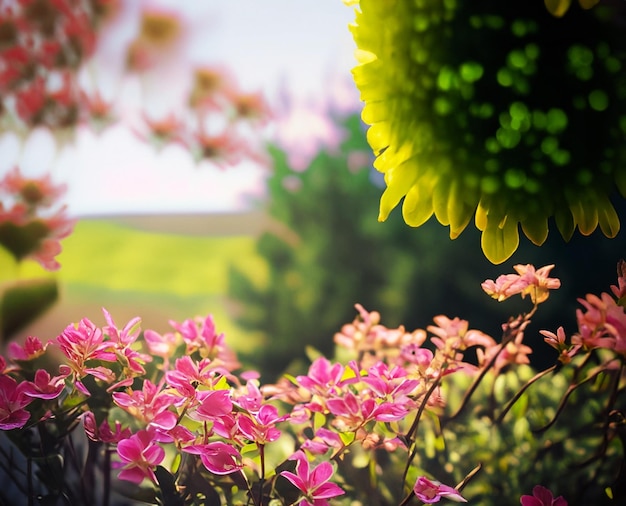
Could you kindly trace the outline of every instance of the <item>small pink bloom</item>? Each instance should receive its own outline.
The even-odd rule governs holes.
[[[64,389],[64,376],[51,377],[47,371],[43,369],[38,369],[35,374],[33,382],[26,382],[24,385],[23,392],[29,397],[45,399],[52,399],[58,397]]]
[[[382,422],[396,421],[405,417],[410,406],[404,402],[377,402],[374,398],[357,396],[350,392],[346,392],[343,397],[338,397],[327,400],[328,410],[337,417],[334,422],[341,430],[350,431],[357,430],[370,421],[374,420]]]
[[[324,357],[319,357],[312,363],[306,376],[299,376],[296,378],[300,386],[308,390],[312,393],[324,396],[340,392],[344,386],[357,382],[359,379],[358,369],[354,363],[349,366],[352,371],[346,371],[346,368],[340,363],[331,364],[329,360]]]
[[[305,498],[299,504],[305,506],[325,506],[329,504],[328,499],[341,495],[345,493],[338,485],[329,481],[332,476],[334,471],[330,462],[324,461],[314,468],[311,469],[307,458],[303,451],[299,450],[289,459],[297,461],[295,473],[284,471],[279,473],[299,489]]]
[[[248,411],[255,412],[259,411],[263,401],[263,395],[260,390],[257,381],[249,380],[246,385],[246,389],[244,393],[237,393],[234,400],[237,405]]]
[[[78,326],[70,325],[57,337],[56,342],[69,361],[69,366],[77,381],[87,374],[100,370],[101,373],[107,374],[97,367],[92,369],[85,364],[91,360],[99,360],[113,362],[117,360],[116,354],[112,351],[112,347],[110,342],[104,340],[104,336],[100,328],[96,327],[89,319],[85,318],[79,322]],[[100,376],[95,376],[102,380]]]
[[[224,475],[239,471],[243,467],[242,462],[242,458],[239,452],[232,446],[220,441],[204,444],[188,446],[182,449],[185,452],[193,454],[200,455],[201,460],[205,467],[211,472],[218,475]]]
[[[193,414],[190,414],[193,418],[202,421],[213,421],[218,420],[224,417],[231,416],[233,408],[233,404],[231,399],[229,390],[214,390],[210,391],[204,391],[199,393],[200,403]]]
[[[113,392],[112,397],[115,404],[122,408],[142,422],[148,425],[161,430],[166,431],[173,428],[177,422],[177,415],[168,409],[179,399],[175,396],[161,391],[159,386],[154,384],[146,379],[144,383],[141,391],[131,390],[130,389],[125,392]]]
[[[418,499],[425,503],[429,504],[439,502],[442,497],[459,502],[468,502],[460,494],[458,491],[451,487],[440,483],[439,482],[430,480],[423,476],[420,476],[417,480],[414,486],[413,490]]]
[[[97,426],[95,416],[92,411],[88,411],[82,417],[84,429],[86,434],[92,441],[108,443],[118,443],[122,440],[127,439],[132,436],[130,428],[122,428],[120,421],[115,421],[115,427],[113,430],[107,420],[103,420],[99,427]]]
[[[34,359],[40,356],[45,352],[48,344],[44,345],[39,338],[32,336],[28,336],[22,346],[14,342],[9,343],[9,355],[11,359],[16,360],[26,361]]]
[[[173,355],[174,351],[178,345],[178,339],[176,334],[172,332],[163,334],[161,334],[149,329],[144,332],[144,338],[149,350],[150,354],[162,357],[165,361],[165,362],[169,364],[169,357]]]
[[[558,359],[561,363],[566,364],[570,363],[573,357],[577,354],[581,347],[581,345],[570,345],[566,344],[566,337],[564,329],[561,325],[557,330],[557,334],[546,330],[542,330],[538,331],[544,336],[544,341],[560,353]]]
[[[382,398],[396,402],[410,402],[407,396],[418,386],[419,380],[407,377],[407,372],[404,368],[397,366],[390,369],[388,365],[383,362],[378,362],[368,370],[368,375],[362,378],[363,382],[370,386],[370,387],[377,397]]]
[[[168,322],[174,329],[179,332],[187,346],[188,355],[197,350],[203,358],[209,358],[218,362],[221,366],[230,371],[237,369],[240,365],[234,353],[225,343],[225,337],[223,333],[217,334],[214,320],[211,314],[204,318],[188,319],[181,323],[173,321]]]
[[[107,325],[102,329],[104,334],[108,335],[109,339],[114,342],[125,347],[135,342],[141,331],[140,325],[142,320],[138,317],[133,318],[125,325],[123,329],[119,330],[116,326],[109,312],[104,307],[102,309]]]
[[[238,417],[237,421],[240,432],[248,439],[258,444],[265,444],[277,440],[280,436],[281,432],[274,425],[287,419],[288,415],[279,416],[277,410],[274,406],[266,404],[261,407],[258,413],[254,415],[249,415],[242,414]]]
[[[0,376],[0,430],[9,430],[23,427],[30,417],[30,413],[24,409],[32,400],[24,391],[25,387],[25,383],[18,384],[15,379],[2,373]]]
[[[543,302],[549,297],[549,290],[558,289],[560,286],[560,280],[556,278],[549,278],[548,275],[554,266],[553,264],[536,269],[532,264],[523,265],[519,264],[514,266],[517,274],[500,275],[495,281],[491,280],[486,280],[481,286],[486,293],[499,301],[503,301],[513,295],[520,294],[524,297],[530,295],[532,302],[536,304]]]
[[[495,280],[496,281],[489,279],[483,282],[481,286],[486,293],[500,302],[514,295],[521,293],[527,286],[519,275],[511,274],[501,275]]]
[[[411,343],[401,347],[400,356],[403,361],[411,364],[415,364],[423,368],[427,368],[433,360],[434,356],[433,352],[427,348],[423,348],[416,343]]]
[[[338,433],[322,427],[317,430],[313,439],[305,441],[302,445],[302,448],[314,454],[323,454],[327,452],[329,448],[333,448],[337,449],[342,447],[343,443]]]
[[[540,485],[536,485],[533,489],[533,495],[523,495],[520,499],[520,504],[523,506],[567,506],[566,500],[561,496],[554,498],[551,492],[546,488]]]
[[[118,454],[124,465],[119,474],[118,478],[140,484],[146,477],[156,483],[156,477],[154,473],[154,468],[162,462],[165,456],[165,450],[155,442],[152,433],[148,431],[142,430],[127,439],[123,439],[118,443],[117,450]]]
[[[443,315],[439,315],[432,318],[436,325],[427,326],[427,330],[435,335],[431,340],[440,350],[457,351],[461,351],[473,346],[480,346],[489,347],[495,344],[495,341],[489,336],[478,330],[469,329],[469,322],[456,317],[451,319]]]

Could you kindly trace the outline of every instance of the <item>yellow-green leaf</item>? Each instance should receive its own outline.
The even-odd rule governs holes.
[[[545,5],[547,9],[550,13],[556,17],[562,17],[566,13],[570,6],[572,0],[544,0]]]
[[[499,264],[505,261],[515,252],[519,244],[518,222],[510,219],[505,219],[504,223],[500,224],[495,220],[493,220],[488,217],[487,222],[487,226],[483,232],[481,238],[481,246],[486,257],[494,264]]]
[[[544,217],[531,217],[521,223],[523,232],[535,245],[539,246],[544,243],[548,235],[549,230],[548,227],[548,220]]]

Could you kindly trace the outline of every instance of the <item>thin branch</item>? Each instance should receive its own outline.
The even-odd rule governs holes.
[[[530,379],[526,383],[515,395],[507,404],[503,409],[494,422],[496,425],[500,424],[508,412],[521,397],[528,388],[537,381],[544,376],[556,369],[557,365],[556,364],[545,370],[540,372]]]

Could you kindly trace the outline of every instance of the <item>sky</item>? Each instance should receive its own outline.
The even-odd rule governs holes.
[[[277,120],[266,129],[267,138],[280,138],[303,165],[320,143],[331,142],[335,133],[324,111],[327,107],[357,109],[358,99],[349,71],[354,64],[354,45],[347,25],[354,19],[353,10],[338,0],[212,0],[204,2],[193,0],[150,0],[149,4],[173,7],[182,13],[186,26],[182,52],[169,63],[167,81],[146,77],[141,81],[121,80],[120,49],[132,36],[140,2],[129,2],[122,21],[104,35],[107,39],[96,54],[89,72],[105,95],[116,95],[130,102],[139,100],[156,115],[164,114],[171,108],[183,84],[184,69],[196,64],[221,64],[228,67],[242,87],[248,91],[262,90],[271,106],[279,111]],[[0,134],[0,175],[17,164],[26,175],[37,176],[50,169],[56,182],[64,182],[68,188],[66,199],[69,213],[76,217],[153,213],[220,212],[243,210],[250,206],[250,197],[262,197],[267,169],[249,161],[224,170],[207,163],[195,163],[188,152],[176,144],[157,149],[138,140],[126,125],[117,125],[97,134],[85,127],[80,128],[73,143],[68,145],[54,139],[47,130],[37,130],[24,140],[10,133]]]

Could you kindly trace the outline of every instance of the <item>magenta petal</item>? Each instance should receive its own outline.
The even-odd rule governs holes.
[[[120,479],[132,482],[136,484],[139,484],[147,477],[145,473],[139,468],[134,467],[129,469],[124,469],[120,471],[119,476]]]
[[[141,459],[142,453],[136,441],[132,439],[127,439],[119,442],[117,447],[117,451],[119,455],[122,459],[126,461],[131,462],[137,461]]]
[[[543,506],[543,503],[534,497],[532,496],[527,495],[523,495],[520,499],[520,504],[523,506]]]
[[[161,446],[157,445],[150,445],[144,452],[144,457],[146,461],[152,465],[156,466],[162,462],[165,456],[165,451]]]
[[[177,416],[173,413],[169,411],[163,411],[155,416],[151,423],[154,426],[162,429],[167,430],[171,429],[175,427],[177,423]]]
[[[306,493],[307,490],[305,484],[301,478],[293,473],[292,473],[288,471],[284,471],[280,474],[288,480],[296,487],[301,491]]]
[[[316,498],[323,499],[335,497],[341,495],[345,493],[343,489],[342,489],[337,485],[333,483],[324,483],[314,490],[314,496]]]
[[[10,430],[20,428],[24,426],[30,417],[30,414],[27,410],[20,410],[12,412],[9,416],[0,421],[0,429],[5,430]]]
[[[310,476],[310,481],[313,486],[324,483],[328,481],[332,475],[334,471],[331,464],[328,462],[321,462],[312,472]]]

